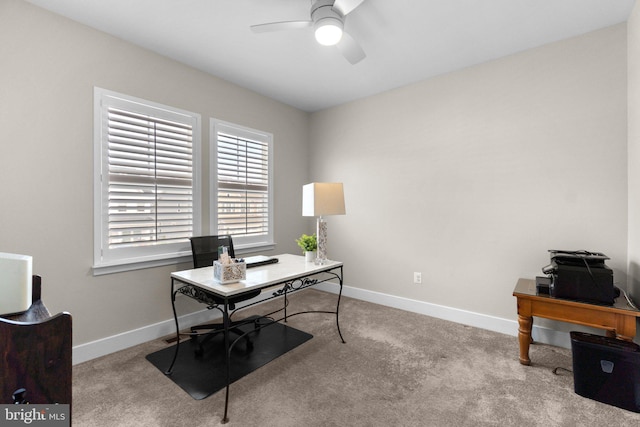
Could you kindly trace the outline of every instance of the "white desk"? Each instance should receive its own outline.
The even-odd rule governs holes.
[[[274,256],[280,262],[247,269],[246,279],[236,283],[222,284],[214,279],[213,267],[206,267],[175,272],[171,273],[171,278],[186,284],[190,284],[223,298],[232,296],[258,289],[262,289],[279,285],[284,282],[306,277],[340,267],[344,263],[330,260],[321,266],[310,262],[306,262],[304,257],[288,254]]]
[[[176,351],[172,362],[165,374],[170,375],[178,353],[178,348],[180,341],[180,332],[175,305],[175,298],[178,293],[188,296],[206,304],[211,308],[218,308],[223,313],[224,335],[226,353],[227,377],[224,415],[221,423],[227,423],[230,376],[229,361],[232,347],[242,336],[231,342],[229,338],[230,317],[233,313],[229,314],[229,298],[257,290],[264,290],[268,288],[274,288],[273,296],[267,299],[283,296],[285,300],[284,307],[284,317],[276,321],[285,320],[294,315],[308,313],[324,313],[335,314],[337,330],[342,342],[345,343],[339,327],[339,307],[343,284],[343,262],[327,260],[322,266],[306,261],[304,257],[288,254],[274,256],[280,262],[247,269],[246,279],[236,283],[222,284],[213,278],[213,267],[207,267],[180,271],[171,273],[171,297],[176,329],[177,338]],[[338,281],[339,291],[335,311],[307,311],[287,314],[287,294],[304,289],[317,284],[331,281]],[[218,303],[221,298],[225,303]],[[247,304],[244,308],[254,304]]]

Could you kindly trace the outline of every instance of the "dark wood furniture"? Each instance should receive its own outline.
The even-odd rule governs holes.
[[[517,299],[517,307],[519,327],[519,344],[520,354],[519,359],[521,364],[528,365],[532,362],[529,357],[529,346],[532,341],[531,334],[534,316],[582,325],[605,330],[607,336],[613,337],[629,341],[633,340],[636,334],[636,318],[640,316],[640,311],[629,306],[623,297],[617,298],[613,306],[600,305],[550,297],[549,295],[537,295],[535,280],[519,278],[513,294]]]
[[[51,404],[55,403],[72,405],[72,319],[69,313],[64,312],[51,316],[41,299],[41,277],[33,275],[32,304],[26,312],[15,315],[0,317],[0,404],[14,404],[14,393],[20,389],[25,389],[24,400],[32,404]]]

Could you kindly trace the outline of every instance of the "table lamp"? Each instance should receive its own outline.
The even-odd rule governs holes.
[[[323,264],[327,261],[327,225],[322,217],[329,215],[343,215],[346,213],[345,208],[343,185],[342,183],[311,183],[303,186],[303,199],[302,216],[317,216],[317,254],[316,263]]]
[[[0,253],[0,315],[14,314],[24,312],[30,307],[32,300],[32,256],[7,253]]]

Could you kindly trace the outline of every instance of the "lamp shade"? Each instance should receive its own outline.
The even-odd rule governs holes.
[[[313,2],[311,13],[311,18],[314,23],[315,37],[319,44],[327,46],[332,46],[338,43],[342,37],[344,22],[344,16],[336,10],[333,9],[334,4],[334,0],[317,0]]]
[[[315,23],[315,37],[318,43],[325,46],[332,46],[337,44],[341,40],[343,32],[343,23],[338,19],[329,17],[327,18],[323,18]]]
[[[309,216],[342,215],[346,214],[345,207],[343,185],[342,183],[311,183],[303,186],[303,201],[302,216]]]
[[[0,315],[17,313],[26,311],[30,307],[32,300],[32,256],[6,253],[0,253]]]

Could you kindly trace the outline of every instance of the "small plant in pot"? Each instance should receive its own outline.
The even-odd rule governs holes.
[[[310,262],[315,260],[315,258],[317,247],[317,240],[315,234],[309,235],[303,234],[300,238],[296,239],[296,242],[303,252],[305,256],[306,260]]]

